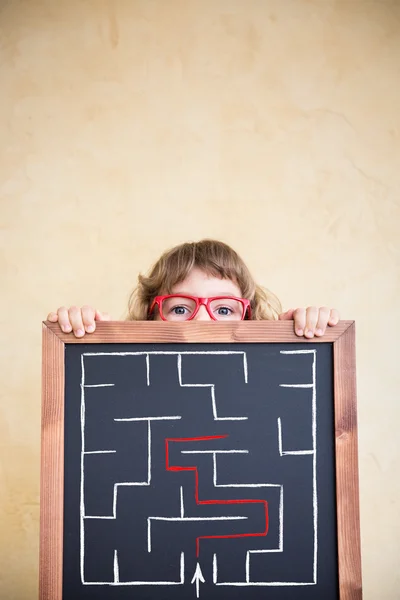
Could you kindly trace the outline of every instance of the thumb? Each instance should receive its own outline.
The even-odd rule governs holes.
[[[96,309],[95,314],[95,321],[110,321],[112,320],[111,316],[107,313],[101,312]]]
[[[279,315],[278,319],[281,320],[293,320],[293,315],[295,311],[295,309],[289,309],[289,310]]]

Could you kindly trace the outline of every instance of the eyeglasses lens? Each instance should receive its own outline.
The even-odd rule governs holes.
[[[196,308],[196,302],[192,299],[179,296],[172,296],[174,297],[164,299],[162,303],[162,313],[164,318],[171,321],[185,321],[191,318]],[[243,307],[241,302],[232,298],[214,299],[209,304],[209,309],[215,319],[223,321],[241,320],[243,315]]]

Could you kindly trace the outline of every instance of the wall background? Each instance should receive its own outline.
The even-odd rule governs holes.
[[[285,307],[327,303],[357,321],[358,350],[359,434],[364,600],[398,600],[400,580],[399,372],[398,357],[400,274],[400,2],[396,0],[62,0],[0,0],[0,86],[1,318],[0,507],[0,596],[6,600],[28,600],[36,597],[38,571],[41,320],[58,305],[90,303],[120,319],[139,270],[145,270],[167,246],[207,236],[220,238],[236,247],[247,261],[257,279],[277,293]]]

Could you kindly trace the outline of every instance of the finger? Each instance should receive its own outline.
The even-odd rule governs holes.
[[[84,305],[81,310],[82,320],[84,327],[84,328],[87,333],[92,333],[94,332],[96,327],[95,324],[95,309],[87,305]]]
[[[333,326],[337,324],[338,323],[340,319],[340,315],[338,310],[334,309],[331,309],[330,314],[330,316],[328,320],[328,324],[329,326]]]
[[[301,336],[303,336],[306,323],[306,310],[303,308],[298,308],[293,311],[294,328],[296,335]]]
[[[306,311],[306,323],[304,335],[308,338],[313,338],[314,336],[316,325],[318,320],[319,310],[317,307],[308,307]]]
[[[111,316],[107,313],[96,310],[95,313],[95,320],[98,321],[110,321],[112,320]]]
[[[293,320],[293,317],[294,309],[289,309],[289,310],[285,312],[280,314],[278,318],[280,320]]]
[[[71,306],[68,313],[73,332],[76,337],[83,337],[85,333],[82,317],[81,309],[75,306]]]
[[[72,328],[67,308],[63,306],[63,307],[58,308],[57,314],[58,316],[58,322],[63,332],[68,333],[72,331]]]
[[[57,322],[58,320],[58,314],[54,312],[50,312],[48,315],[46,320],[50,321],[51,322]]]
[[[319,313],[317,322],[315,330],[315,335],[319,337],[324,335],[328,322],[330,315],[331,312],[329,308],[325,307],[322,307],[319,309]]]

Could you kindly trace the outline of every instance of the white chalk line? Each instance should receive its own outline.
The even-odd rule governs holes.
[[[279,387],[286,388],[294,388],[307,389],[311,389],[313,386],[312,382],[311,384],[279,384]]]
[[[115,384],[113,383],[105,383],[103,384],[85,384],[84,387],[87,388],[94,388],[111,387],[115,387]]]
[[[247,450],[205,450],[201,451],[193,450],[181,450],[181,454],[247,454],[250,452]]]
[[[313,515],[314,537],[314,550],[313,573],[313,579],[316,585],[317,581],[317,567],[318,545],[318,507],[317,484],[317,464],[316,460],[317,454],[317,425],[316,412],[317,408],[316,403],[316,350],[314,350],[312,368],[313,387],[312,398],[312,434],[314,454],[313,457]]]
[[[120,583],[119,582],[119,571],[118,554],[116,549],[115,548],[114,555],[114,584]]]
[[[84,455],[101,454],[110,454],[118,452],[115,450],[98,450],[96,451],[86,451],[83,453]]]
[[[194,522],[213,521],[223,521],[244,520],[248,520],[248,517],[244,516],[223,516],[201,517],[183,517],[185,518],[177,517],[159,517],[153,516],[155,517],[148,517],[148,520],[156,521],[177,522],[183,522],[190,521]]]
[[[213,554],[213,583],[216,584],[217,582],[218,575],[217,558],[217,554]]]
[[[184,501],[183,490],[183,486],[180,486],[180,514],[181,518],[184,518],[185,514]]]
[[[85,379],[84,358],[81,354],[81,404],[80,409],[81,431],[81,474],[80,497],[80,570],[81,582],[84,583],[84,563],[85,541],[84,518],[85,511],[84,500],[84,464],[85,442]]]
[[[316,350],[317,349],[306,349],[302,350],[302,349],[300,350],[280,351],[281,354],[315,354]]]
[[[119,422],[125,422],[144,421],[160,421],[175,420],[179,420],[183,417],[179,416],[165,416],[163,417],[145,417],[123,418],[114,418],[114,421]]]
[[[214,585],[221,586],[246,587],[274,587],[295,586],[310,586],[315,585],[315,582],[283,582],[279,581],[273,582],[256,582],[250,581],[252,582],[218,582]]]
[[[244,374],[244,378],[246,385],[248,382],[248,371],[247,356],[245,352],[243,352],[243,362]]]
[[[158,351],[116,352],[84,352],[82,356],[94,357],[92,356],[135,356],[158,355],[176,355],[180,354],[185,355],[241,355],[246,354],[242,351],[179,351]]]

